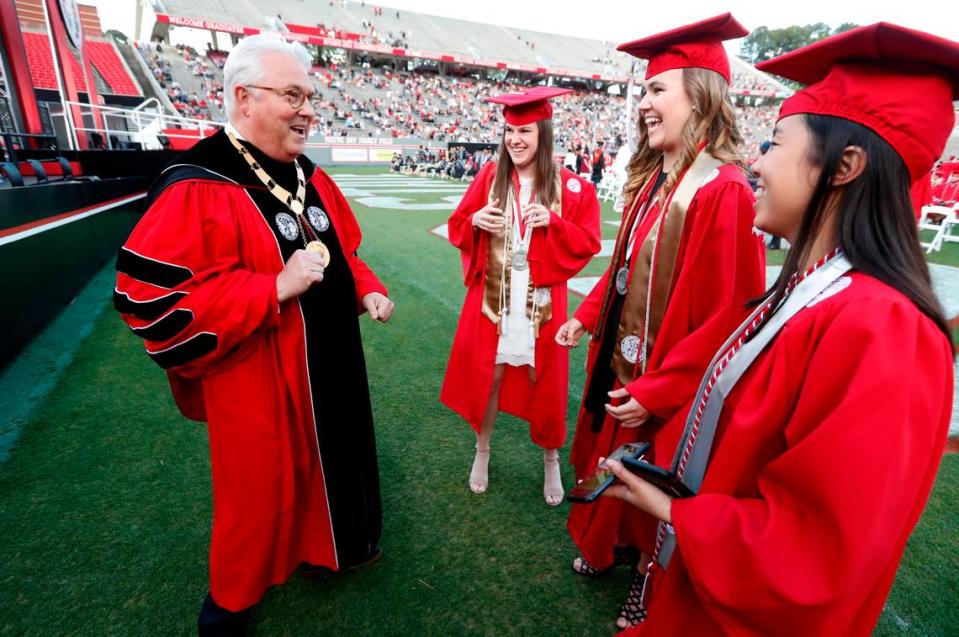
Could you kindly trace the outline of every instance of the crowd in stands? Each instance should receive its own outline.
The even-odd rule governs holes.
[[[454,180],[471,180],[486,163],[494,158],[492,147],[479,148],[472,152],[463,146],[452,146],[447,149],[427,149],[421,146],[415,154],[404,156],[399,153],[394,153],[391,163],[391,170],[398,173],[431,176]]]
[[[207,60],[199,55],[193,47],[178,44],[173,49],[176,55],[175,62],[182,62],[186,69],[195,79],[195,86],[191,89],[184,87],[174,78],[173,63],[163,56],[165,50],[163,43],[157,42],[151,45],[150,52],[146,57],[147,64],[152,74],[180,114],[195,119],[223,120],[223,84],[213,69],[221,67],[226,54],[220,51],[211,50]]]
[[[502,132],[498,109],[482,101],[485,96],[528,88],[520,84],[468,76],[440,75],[431,71],[401,72],[364,65],[314,67],[315,86],[320,105],[313,131],[329,140],[347,137],[372,138],[416,138],[438,142],[498,143]],[[553,100],[555,141],[558,148],[578,156],[574,170],[590,179],[597,142],[606,142],[603,166],[608,169],[623,141],[626,137],[626,101],[623,96],[580,89],[575,93]],[[157,43],[146,58],[152,72],[178,110],[185,116],[223,121],[223,87],[218,75],[225,53],[211,49],[202,57],[190,46],[176,45],[172,55],[164,55],[163,45]],[[760,106],[749,105],[754,100],[737,98],[737,119],[744,138],[743,154],[749,162],[759,157],[759,145],[770,136],[778,108],[770,99]],[[417,171],[426,165],[437,172],[459,173],[455,159],[434,157],[431,161],[404,162],[403,169]],[[734,84],[737,89],[760,90],[759,79],[747,73],[735,73]],[[171,64],[183,65],[178,77],[184,78],[184,70],[197,81],[197,90],[184,89],[174,78]],[[471,156],[461,158],[463,175],[468,177],[475,167],[466,165]]]
[[[743,156],[750,162],[755,161],[760,155],[760,145],[771,138],[773,128],[778,117],[778,105],[766,105],[762,106],[736,106],[737,124],[744,140],[742,151]]]
[[[486,96],[503,92],[525,90],[522,85],[467,77],[442,76],[431,73],[398,73],[354,66],[323,70],[319,75],[318,88],[321,104],[315,131],[327,138],[346,137],[406,138],[414,137],[435,141],[497,143],[501,134],[498,111],[482,101]],[[613,141],[617,136],[625,137],[625,98],[604,93],[579,92],[553,100],[555,140],[558,147],[568,149],[583,148],[587,157],[597,140]],[[736,106],[740,129],[746,141],[743,150],[748,159],[759,157],[759,144],[770,136],[776,118],[777,106],[771,104],[760,106]]]
[[[371,19],[364,18],[361,22],[364,31],[360,33],[353,33],[325,23],[317,23],[321,36],[333,38],[356,41],[366,44],[386,45],[396,47],[409,48],[409,39],[412,33],[408,30],[401,30],[397,32],[389,31],[385,33],[378,29]],[[371,6],[370,11],[373,16],[383,16],[383,7]],[[400,12],[395,10],[395,19],[400,20]],[[330,0],[330,6],[334,6],[334,0]],[[283,16],[277,15],[281,20]]]
[[[732,72],[732,87],[738,91],[748,91],[752,93],[765,93],[774,92],[774,88],[762,80],[759,76],[741,72]]]

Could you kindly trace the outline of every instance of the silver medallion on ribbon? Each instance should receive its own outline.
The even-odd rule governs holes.
[[[275,222],[278,229],[282,236],[288,240],[293,241],[297,239],[299,235],[299,229],[296,220],[289,214],[285,212],[278,212],[275,217]]]
[[[622,339],[620,346],[621,352],[624,358],[631,364],[635,364],[638,358],[640,338],[635,335],[630,335]]]
[[[527,270],[529,266],[528,259],[528,253],[524,250],[518,250],[513,254],[512,261],[512,269],[519,271],[523,271]]]
[[[621,295],[625,295],[627,291],[628,287],[629,272],[627,267],[623,266],[617,271],[615,277],[615,283],[616,291]]]
[[[325,211],[318,207],[314,206],[310,206],[306,212],[307,217],[311,225],[319,232],[324,232],[329,229],[330,224],[329,219]]]

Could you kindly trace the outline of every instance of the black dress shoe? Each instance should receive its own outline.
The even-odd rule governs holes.
[[[209,592],[204,601],[198,617],[197,625],[198,635],[202,637],[243,637],[246,633],[252,608],[236,612],[228,610],[216,604]]]
[[[324,579],[334,574],[334,570],[328,567],[324,566],[310,564],[306,562],[302,562],[298,569],[302,576],[311,579]]]
[[[363,567],[376,561],[380,558],[382,551],[379,545],[374,545],[365,556],[354,562],[349,563],[346,567],[350,569],[355,569]]]

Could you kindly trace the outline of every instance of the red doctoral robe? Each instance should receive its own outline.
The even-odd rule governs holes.
[[[578,273],[600,249],[599,206],[593,185],[561,167],[562,215],[551,212],[549,227],[533,229],[528,258],[532,282],[537,287],[551,287],[552,318],[543,324],[535,344],[535,384],[530,384],[527,368],[507,365],[499,397],[499,409],[530,422],[530,438],[543,448],[554,449],[562,446],[566,438],[566,412],[568,389],[568,352],[554,342],[555,332],[567,318],[567,281]],[[468,288],[453,344],[441,393],[441,402],[465,418],[478,434],[489,399],[498,341],[496,325],[481,313],[489,238],[489,233],[473,227],[470,217],[486,205],[495,174],[496,162],[487,162],[474,180],[448,222],[450,242],[461,250],[465,284]]]
[[[591,431],[595,415],[581,408],[571,454],[577,479],[583,479],[594,470],[600,457],[605,457],[622,444],[639,440],[652,441],[647,459],[667,468],[681,435],[688,406],[715,351],[748,314],[746,301],[763,293],[765,280],[765,254],[762,241],[753,231],[754,197],[741,169],[733,165],[723,165],[716,176],[699,188],[689,205],[677,255],[673,283],[661,327],[650,354],[645,372],[625,387],[651,414],[650,420],[636,428],[625,428],[607,414],[599,433]],[[599,569],[612,564],[614,546],[621,541],[651,552],[656,521],[617,499],[601,498],[592,503],[572,506],[566,528],[585,559]],[[592,335],[596,333],[611,270],[607,270],[574,315]],[[659,206],[653,206],[636,228],[636,254],[660,213]],[[600,343],[594,339],[589,344],[587,389],[592,378]],[[625,220],[619,232],[630,231]],[[634,272],[638,259],[630,260]]]
[[[854,272],[839,280],[788,322],[728,395],[718,424],[717,437],[700,492],[695,497],[672,501],[672,523],[677,535],[677,548],[660,585],[654,587],[646,622],[629,632],[638,635],[779,635],[866,636],[871,633],[891,587],[908,538],[922,512],[937,473],[951,417],[953,389],[953,355],[946,336],[901,293],[869,276]]]
[[[266,191],[221,133],[201,142],[184,156],[203,166],[215,165],[228,179],[191,178],[173,184],[160,191],[120,252],[115,305],[133,331],[144,339],[148,354],[167,371],[176,402],[186,417],[208,423],[214,497],[213,531],[210,552],[210,591],[217,604],[234,612],[254,605],[270,585],[282,583],[301,562],[337,569],[363,548],[344,558],[350,530],[338,531],[337,506],[343,520],[371,515],[349,511],[356,506],[342,492],[342,468],[335,469],[318,441],[318,425],[342,428],[342,420],[324,424],[316,399],[311,382],[310,340],[328,347],[329,335],[309,333],[308,296],[326,294],[317,287],[331,284],[335,267],[346,292],[340,313],[355,324],[363,295],[386,288],[356,254],[362,236],[346,199],[326,173],[308,166],[307,204],[321,206],[329,216],[329,232],[324,237],[339,264],[331,264],[328,278],[300,297],[278,304],[275,279],[284,266],[283,252],[302,247],[299,236],[287,246],[267,221],[286,208]],[[379,517],[362,529],[379,539]],[[378,480],[373,474],[375,497],[373,515],[379,516]],[[340,375],[353,364],[342,359],[336,368]],[[336,361],[320,359],[320,366],[336,366]],[[364,368],[361,389],[366,392]]]

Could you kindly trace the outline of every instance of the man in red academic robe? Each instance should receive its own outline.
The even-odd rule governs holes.
[[[383,285],[357,255],[361,234],[350,207],[332,180],[301,154],[313,115],[309,60],[302,48],[263,35],[242,40],[224,66],[230,125],[197,144],[163,172],[148,196],[148,210],[119,253],[115,305],[134,333],[143,338],[148,355],[167,372],[176,402],[185,416],[208,424],[213,482],[214,515],[210,559],[210,590],[198,620],[200,634],[232,634],[244,631],[249,612],[270,585],[282,583],[301,563],[312,572],[334,571],[376,559],[382,521],[370,399],[357,315],[364,311],[384,322],[393,310]]]

